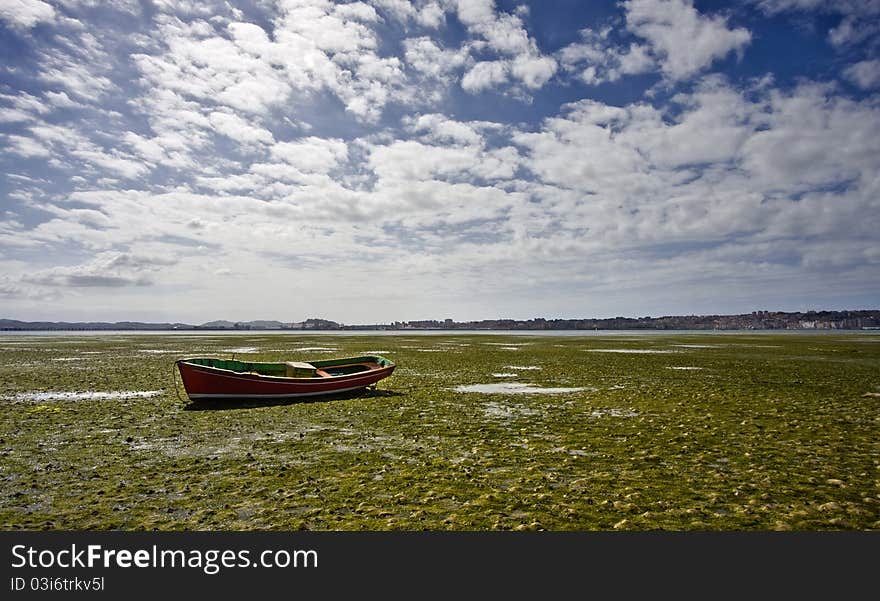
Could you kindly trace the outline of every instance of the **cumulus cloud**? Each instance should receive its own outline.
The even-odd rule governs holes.
[[[558,66],[554,58],[542,54],[535,41],[527,32],[519,14],[497,13],[494,0],[460,0],[457,4],[457,16],[471,34],[479,37],[485,43],[474,46],[487,48],[502,57],[494,61],[482,61],[473,66],[462,79],[462,88],[471,93],[475,93],[497,85],[506,81],[509,74],[531,89],[539,89],[556,73]]]
[[[725,18],[718,16],[707,16],[699,12],[689,0],[628,0],[623,3],[626,13],[627,28],[636,35],[646,40],[659,60],[664,74],[671,79],[678,80],[690,77],[701,71],[715,61],[725,57],[731,52],[738,52],[751,42],[751,33],[743,28],[729,28]]]
[[[376,320],[375,307],[400,320],[416,305],[423,312],[455,307],[455,318],[533,310],[580,315],[591,312],[590,293],[620,312],[648,297],[678,311],[676,295],[703,296],[708,303],[784,287],[789,299],[824,288],[875,293],[880,257],[876,249],[880,144],[876,62],[869,47],[856,47],[871,20],[807,0],[761,4],[768,13],[812,10],[841,16],[828,41],[847,45],[849,62],[832,83],[813,73],[780,87],[770,74],[747,81],[706,73],[749,45],[750,34],[725,13],[700,13],[689,0],[635,0],[615,5],[616,15],[603,23],[584,21],[574,37],[535,36],[538,7],[513,9],[492,2],[374,0],[341,4],[322,0],[247,4],[158,2],[148,16],[136,4],[117,5],[136,32],[98,28],[92,0],[65,0],[43,24],[50,33],[28,61],[7,66],[8,85],[0,94],[0,160],[4,167],[7,204],[0,217],[0,293],[24,313],[53,295],[79,310],[123,311],[121,297],[153,306],[173,289],[191,315],[199,315],[205,299],[219,299],[218,312],[245,305],[270,280],[274,293],[263,297],[264,310],[294,321],[318,302],[331,318]],[[6,21],[7,34],[27,44],[38,31]],[[626,76],[657,72],[665,85],[648,92],[643,80]],[[494,104],[474,95],[491,91],[506,95]],[[396,283],[392,288],[374,286],[377,276]]]
[[[40,53],[41,67],[39,79],[56,88],[60,87],[65,95],[71,95],[82,101],[89,103],[97,102],[103,97],[114,90],[115,86],[108,75],[112,69],[113,58],[107,53],[98,37],[92,33],[82,29],[78,21],[72,21],[73,25],[70,30],[56,36],[59,45],[49,49],[45,49]]]
[[[873,38],[880,30],[877,18],[880,14],[880,4],[874,0],[753,0],[764,12],[771,15],[796,12],[801,13],[832,14],[841,16],[839,23],[828,31],[828,39],[834,46],[843,47],[854,45]]]
[[[467,62],[468,54],[464,49],[454,50],[443,48],[430,37],[424,36],[416,38],[408,38],[403,41],[406,63],[418,72],[421,76],[439,80],[443,80],[463,66]]]
[[[465,123],[451,119],[441,114],[427,114],[416,117],[405,117],[403,121],[408,127],[409,132],[424,133],[428,139],[434,142],[473,145],[483,145],[484,139],[479,130],[487,128],[498,128],[499,124],[484,122]]]
[[[610,27],[599,31],[585,29],[580,32],[582,40],[565,46],[557,53],[564,69],[571,72],[577,72],[580,79],[590,85],[616,81],[625,75],[635,75],[648,72],[656,68],[656,61],[649,48],[637,43],[632,43],[627,47],[621,48],[613,44],[609,38]]]
[[[56,17],[55,9],[50,5],[40,0],[0,0],[0,18],[15,28],[24,29],[29,29],[41,23],[50,23],[54,21]]]
[[[306,138],[289,142],[279,142],[270,149],[272,157],[287,163],[304,172],[326,173],[338,166],[340,162],[346,159],[348,152],[347,143],[338,139],[325,139],[314,137]]]
[[[468,92],[475,93],[488,89],[507,81],[510,67],[508,61],[482,61],[477,63],[469,69],[462,79],[461,84],[462,88]]]
[[[870,226],[860,225],[847,230],[842,224],[858,213],[871,214],[872,194],[877,185],[872,158],[880,149],[877,109],[869,104],[829,96],[827,88],[806,85],[787,94],[771,93],[754,100],[720,82],[712,80],[689,97],[679,98],[684,108],[673,121],[646,104],[612,107],[591,100],[570,104],[565,116],[548,120],[541,132],[520,132],[513,139],[527,151],[524,163],[548,187],[537,189],[549,214],[565,214],[567,227],[589,225],[592,235],[612,244],[630,245],[698,239],[719,241],[748,232],[759,238],[785,238],[797,235],[860,237],[860,245],[868,242]],[[823,220],[807,217],[831,198],[837,198],[836,218]],[[819,189],[841,190],[804,196],[806,191]],[[841,151],[832,157],[827,152],[829,144]]]
[[[23,282],[54,287],[94,287],[109,288],[131,286],[147,286],[153,284],[152,275],[161,268],[176,264],[176,260],[166,257],[148,256],[121,252],[109,251],[97,254],[94,258],[86,263],[70,267],[57,267],[29,274],[22,278]]]
[[[861,61],[848,67],[844,71],[845,77],[861,88],[867,90],[874,89],[880,87],[880,60],[869,60]]]
[[[265,128],[253,126],[242,118],[230,112],[214,111],[208,115],[208,119],[214,129],[219,133],[245,146],[254,145],[270,144],[274,143],[274,138],[271,132]]]
[[[359,4],[335,5],[328,3],[301,4],[280,2],[280,10],[269,31],[254,23],[232,22],[221,32],[205,21],[185,22],[171,15],[159,17],[159,37],[165,48],[160,54],[138,53],[133,55],[146,83],[178,94],[224,105],[237,112],[264,115],[298,95],[328,91],[336,95],[351,113],[366,121],[375,120],[389,101],[406,92],[402,90],[405,79],[398,57],[382,57],[376,54],[377,38],[373,28],[379,20],[371,6]]]

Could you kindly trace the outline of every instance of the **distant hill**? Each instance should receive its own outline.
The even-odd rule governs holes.
[[[7,319],[0,319],[0,330],[44,331],[55,330],[88,331],[113,330],[154,330],[158,331],[169,330],[284,330],[291,329],[334,330],[342,328],[341,324],[333,321],[320,319],[308,319],[303,322],[295,323],[291,322],[287,323],[274,320],[258,320],[243,322],[235,322],[224,320],[217,320],[204,323],[200,325],[181,323],[152,323],[127,321],[119,322],[29,322]]]
[[[215,328],[224,329],[228,328],[231,329],[235,327],[235,323],[229,321],[221,320],[207,322],[201,325],[201,327],[206,328]]]
[[[0,330],[38,331],[43,330],[142,330],[150,331],[185,330],[440,330],[755,330],[845,330],[880,329],[880,310],[855,310],[851,311],[826,311],[782,312],[756,311],[748,314],[730,315],[691,315],[685,316],[592,318],[586,319],[550,319],[538,318],[527,320],[504,319],[458,322],[451,319],[396,322],[386,324],[344,325],[331,320],[312,318],[299,322],[283,322],[272,320],[260,320],[241,322],[218,320],[197,325],[181,323],[110,322],[27,322],[0,318]]]
[[[6,319],[0,319],[0,330],[160,330],[193,329],[192,325],[180,323],[153,323],[126,321],[109,323],[111,322],[28,322]]]

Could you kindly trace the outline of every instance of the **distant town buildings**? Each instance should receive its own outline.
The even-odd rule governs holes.
[[[644,329],[677,330],[780,330],[880,329],[880,309],[859,311],[829,311],[783,312],[757,311],[748,314],[732,315],[698,315],[653,317],[649,316],[633,318],[626,317],[579,319],[554,319],[536,318],[529,320],[517,320],[507,319],[458,322],[429,320],[402,322],[394,322],[386,329],[457,329],[480,330],[632,330]]]

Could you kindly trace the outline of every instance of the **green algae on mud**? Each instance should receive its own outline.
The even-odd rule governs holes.
[[[878,529],[880,520],[880,336],[837,332],[824,335],[753,333],[529,337],[513,335],[362,336],[290,334],[202,335],[0,336],[0,479],[0,525],[3,529],[320,530],[453,529],[650,530]],[[172,377],[175,358],[208,354],[269,361],[348,356],[379,348],[399,366],[393,376],[363,394],[297,403],[185,403],[178,399]],[[504,382],[560,391],[554,394],[522,394],[523,386],[475,389],[501,393],[458,392],[456,387],[499,383],[493,374],[506,374]]]

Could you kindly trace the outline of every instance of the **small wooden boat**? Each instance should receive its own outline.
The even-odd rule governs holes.
[[[253,362],[215,358],[196,358],[182,359],[175,362],[180,373],[187,396],[192,400],[209,399],[291,399],[346,392],[361,389],[374,384],[392,374],[395,364],[389,359],[376,355],[354,357],[306,362],[283,362],[279,363]]]

